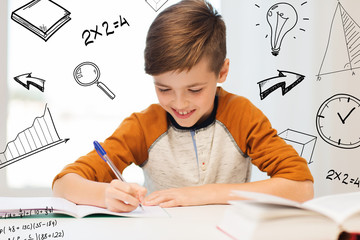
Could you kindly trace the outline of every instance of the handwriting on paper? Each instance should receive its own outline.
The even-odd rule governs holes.
[[[0,239],[15,240],[38,240],[53,239],[57,239],[64,238],[65,234],[64,230],[60,229],[58,225],[58,220],[48,220],[42,221],[38,220],[36,221],[30,222],[17,225],[11,224],[6,225],[0,223]],[[2,221],[5,222],[7,221]]]
[[[0,213],[0,219],[4,219],[11,218],[20,217],[20,218],[29,216],[38,215],[47,215],[51,213],[53,213],[53,207],[48,207],[48,206],[43,209],[21,209],[21,207],[18,211],[14,211],[5,213]]]
[[[103,22],[100,27],[97,24],[94,29],[87,29],[82,32],[82,39],[84,39],[85,46],[87,46],[92,43],[94,43],[98,36],[100,37],[104,36],[108,36],[114,34],[116,29],[125,25],[130,26],[130,25],[126,19],[120,15],[119,16],[119,20],[114,21],[113,23],[109,23],[106,21]]]

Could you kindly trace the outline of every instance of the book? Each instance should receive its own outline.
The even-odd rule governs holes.
[[[360,233],[352,233],[342,232],[341,235],[340,235],[338,240],[360,240]]]
[[[360,192],[336,194],[320,197],[301,203],[278,197],[266,194],[242,191],[234,191],[235,195],[247,200],[241,200],[231,201],[229,207],[225,212],[223,217],[217,226],[218,229],[233,239],[253,239],[251,240],[264,239],[270,240],[288,239],[297,240],[310,239],[314,240],[321,239],[338,239],[341,233],[345,232],[350,233],[360,233]]]
[[[103,208],[86,205],[78,205],[63,198],[53,197],[28,197],[24,198],[18,197],[0,197],[0,219],[38,215],[47,215],[55,213],[58,214],[63,214],[77,218],[81,218],[96,214],[101,214],[126,217],[169,217],[168,213],[165,210],[158,206],[143,206],[143,208],[138,207],[138,208],[131,212],[123,213],[113,212]]]
[[[70,12],[58,4],[50,0],[33,0],[12,12],[11,17],[13,20],[37,35],[46,41],[57,31],[66,23],[71,20],[70,16]]]

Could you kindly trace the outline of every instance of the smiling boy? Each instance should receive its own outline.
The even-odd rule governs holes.
[[[160,104],[166,112],[167,112],[175,119],[176,123],[183,127],[191,127],[202,122],[209,117],[214,108],[214,101],[217,87],[217,83],[222,83],[225,79],[228,71],[229,59],[225,60],[225,65],[221,73],[221,79],[216,76],[213,72],[208,70],[208,65],[209,65],[207,57],[205,57],[189,71],[175,72],[168,72],[154,76],[154,82],[157,95]]]
[[[136,208],[141,201],[144,205],[158,205],[165,207],[212,204],[225,204],[233,198],[231,191],[236,189],[268,193],[303,202],[313,197],[313,179],[305,159],[301,158],[293,148],[282,140],[263,113],[245,98],[227,92],[217,85],[226,81],[229,70],[229,59],[226,59],[226,40],[225,25],[220,15],[204,0],[184,0],[166,9],[158,15],[150,27],[147,37],[145,53],[145,71],[153,77],[159,104],[154,104],[142,112],[133,114],[122,122],[118,128],[102,145],[119,170],[123,171],[126,166],[134,163],[142,167],[145,178],[145,187],[117,180],[105,162],[93,151],[67,166],[55,177],[53,185],[54,195],[64,197],[78,204],[87,204],[105,207],[113,211],[130,211]],[[255,164],[261,171],[265,171],[272,178],[262,181],[250,182],[251,164]]]

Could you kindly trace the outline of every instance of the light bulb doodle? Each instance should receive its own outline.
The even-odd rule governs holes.
[[[279,54],[280,48],[285,35],[295,27],[298,21],[298,15],[294,7],[287,3],[281,2],[277,3],[270,7],[267,13],[267,21],[270,26],[271,30],[271,43],[272,53],[275,57]]]

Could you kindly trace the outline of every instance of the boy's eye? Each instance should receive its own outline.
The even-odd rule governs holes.
[[[161,92],[166,92],[170,90],[171,89],[163,88],[159,88],[157,89]]]
[[[199,89],[189,89],[189,91],[193,93],[197,93],[201,91],[203,89],[201,88]]]

